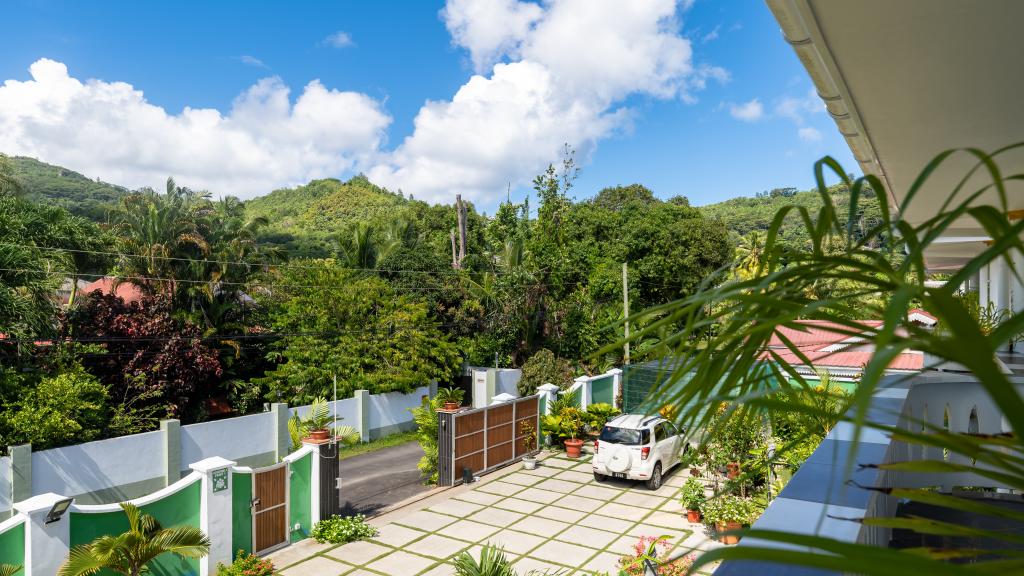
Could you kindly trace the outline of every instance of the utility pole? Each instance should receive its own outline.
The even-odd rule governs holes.
[[[628,278],[628,266],[627,262],[623,262],[622,267],[623,299],[624,319],[625,319],[624,332],[625,339],[624,348],[624,364],[627,365],[630,363],[630,347],[629,340],[630,336],[629,311]]]

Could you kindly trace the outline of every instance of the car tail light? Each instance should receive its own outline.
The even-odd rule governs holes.
[[[599,441],[595,439],[593,443],[594,452],[596,455],[599,451]]]
[[[641,460],[645,462],[648,458],[650,453],[650,447],[643,447],[641,450]]]

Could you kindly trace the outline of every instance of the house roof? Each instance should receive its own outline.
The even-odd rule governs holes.
[[[122,282],[114,286],[116,279],[112,277],[104,277],[88,284],[80,290],[84,295],[98,290],[105,294],[113,294],[123,299],[126,304],[142,301],[144,294],[138,286],[129,282]]]
[[[815,367],[826,368],[861,368],[869,362],[874,352],[874,347],[870,344],[863,343],[863,338],[849,335],[849,327],[828,321],[814,320],[802,320],[796,322],[797,326],[777,326],[767,346],[771,350],[763,353],[762,359],[775,359],[772,353],[781,360],[793,366],[805,365],[799,356],[787,346],[784,340],[789,340]],[[889,366],[889,370],[919,370],[923,368],[924,357],[922,353],[914,351],[906,351],[897,356]],[[871,320],[858,322],[868,327],[877,328],[883,325],[882,321]]]

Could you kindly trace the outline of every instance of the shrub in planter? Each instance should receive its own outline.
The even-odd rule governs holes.
[[[589,430],[596,433],[600,433],[607,421],[616,416],[622,413],[620,410],[607,403],[596,403],[588,406],[586,410],[586,424]]]
[[[536,450],[536,429],[532,422],[524,420],[520,422],[520,428],[519,433],[522,437],[522,442],[527,454],[522,459],[525,468],[531,470],[536,468],[537,464],[537,460],[535,456]]]
[[[556,439],[564,442],[569,457],[579,457],[583,441],[577,438],[584,432],[584,414],[579,408],[568,406],[562,408],[556,413],[544,416],[542,420],[542,431]]]
[[[689,522],[695,523],[700,521],[702,506],[706,503],[705,489],[704,484],[695,478],[691,477],[686,482],[682,488],[680,497],[680,501],[687,511],[687,518]]]
[[[310,535],[321,543],[329,542],[330,543],[341,544],[369,538],[376,536],[378,532],[376,528],[366,523],[364,515],[359,515],[344,517],[336,516],[317,522]]]
[[[633,553],[621,556],[618,562],[619,566],[619,575],[634,576],[646,576],[644,560],[650,560],[658,565],[658,575],[663,576],[683,576],[687,574],[695,559],[694,555],[688,555],[669,561],[671,548],[669,537],[663,536],[657,537],[643,536],[634,544]]]
[[[705,524],[715,527],[718,532],[722,532],[739,530],[745,524],[750,524],[756,517],[756,512],[750,499],[744,498],[730,494],[720,494],[704,503],[702,510]],[[720,541],[726,544],[736,544],[740,538],[735,535],[720,536]]]
[[[217,576],[274,576],[275,572],[275,567],[271,561],[246,552],[243,550],[239,550],[235,559],[230,566],[222,563],[218,563]]]
[[[457,410],[461,407],[464,396],[464,390],[453,387],[447,388],[440,388],[437,393],[437,399],[443,406],[443,410]]]

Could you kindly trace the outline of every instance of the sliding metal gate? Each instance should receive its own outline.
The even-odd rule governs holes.
[[[474,475],[480,475],[516,461],[536,449],[539,433],[539,396],[535,395],[483,408],[453,412],[439,412],[439,485],[452,486],[462,482],[463,472],[466,468]],[[532,441],[527,445],[528,432],[522,430],[522,422],[529,422],[534,432]]]

